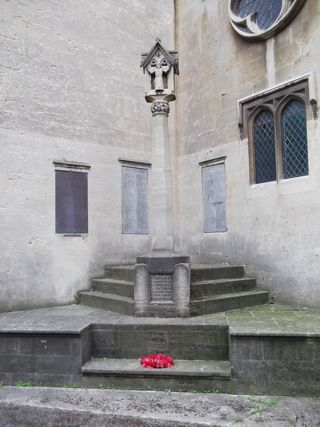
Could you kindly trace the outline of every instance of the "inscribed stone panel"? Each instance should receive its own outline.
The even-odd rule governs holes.
[[[202,168],[203,203],[204,229],[204,233],[219,232],[226,231],[226,222],[225,199],[225,164],[215,164],[217,165],[206,166]]]
[[[146,169],[123,166],[122,169],[122,226],[123,234],[148,234],[148,170]]]
[[[151,274],[151,301],[156,302],[173,301],[173,279],[172,274]]]

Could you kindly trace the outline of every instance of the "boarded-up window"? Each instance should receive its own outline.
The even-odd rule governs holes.
[[[203,203],[204,229],[204,233],[221,232],[226,231],[226,219],[225,196],[225,167],[224,163],[209,165],[202,168]]]
[[[124,166],[122,168],[122,228],[123,234],[148,234],[148,170],[144,168]]]
[[[56,170],[56,233],[63,234],[84,233],[88,233],[88,186],[87,173],[79,172]]]

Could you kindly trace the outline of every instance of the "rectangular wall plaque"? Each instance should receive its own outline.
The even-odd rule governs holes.
[[[202,169],[202,178],[203,200],[204,231],[205,233],[220,232],[226,231],[226,220],[225,197],[225,164],[222,163],[205,166]]]
[[[151,274],[151,302],[164,302],[173,301],[173,279],[172,274]]]
[[[148,234],[148,170],[143,168],[124,166],[122,168],[122,230],[123,234]]]
[[[76,172],[57,170],[55,172],[55,182],[56,190],[55,194],[56,202],[55,206],[56,216],[56,234],[73,234],[88,233],[88,174],[83,172]]]

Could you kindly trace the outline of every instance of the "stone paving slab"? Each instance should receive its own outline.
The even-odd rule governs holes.
[[[259,335],[264,336],[268,335],[283,336],[297,336],[320,337],[320,311],[314,310],[307,308],[296,308],[284,305],[274,304],[268,304],[260,306],[247,308],[226,313],[227,322],[229,325],[231,335]]]
[[[0,333],[7,332],[57,333],[62,334],[79,333],[90,324],[106,324],[129,325],[226,325],[226,321],[224,313],[220,313],[190,318],[137,318],[113,312],[89,307],[80,305],[68,305],[70,306],[52,307],[5,313],[0,313]]]
[[[79,333],[90,324],[115,324],[124,327],[132,325],[174,325],[206,326],[215,325],[229,325],[231,334],[236,335],[267,335],[320,336],[320,311],[309,309],[302,309],[276,304],[270,305],[265,305],[232,311],[225,313],[219,313],[187,318],[137,318],[99,309],[78,305],[73,305],[12,312],[0,314],[0,333],[6,332],[59,333]]]
[[[320,427],[320,403],[319,398],[297,398],[278,396],[268,396],[180,393],[158,392],[143,392],[104,390],[70,389],[52,388],[33,388],[1,387],[0,392],[0,424],[9,427],[31,427],[43,425],[44,421],[47,427],[67,426],[72,427],[103,427],[107,426],[120,427],[148,427],[152,426],[161,427],[224,427],[228,426],[251,427],[255,426],[276,427]]]

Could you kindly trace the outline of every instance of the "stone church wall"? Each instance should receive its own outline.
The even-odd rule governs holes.
[[[228,16],[228,1],[204,0],[103,0],[35,0],[29,1],[13,0],[0,3],[0,150],[2,167],[0,171],[1,198],[0,203],[0,311],[72,303],[78,289],[89,288],[89,279],[100,274],[104,264],[131,260],[151,249],[151,235],[122,234],[121,167],[118,158],[149,162],[151,158],[151,110],[144,100],[144,77],[139,67],[141,53],[150,49],[156,36],[160,37],[165,47],[179,50],[180,74],[177,79],[177,99],[170,108],[170,136],[175,155],[174,180],[175,249],[203,262],[238,262],[246,264],[247,272],[257,275],[261,288],[269,289],[275,301],[319,307],[320,243],[320,138],[319,119],[308,116],[309,176],[250,186],[249,172],[248,139],[239,137],[237,100],[307,73],[314,72],[318,82],[316,98],[320,98],[320,60],[318,47],[320,34],[320,3],[315,0],[308,0],[290,25],[268,41],[250,42],[242,39],[232,30]],[[55,233],[55,160],[88,163],[89,233],[79,236],[67,236]],[[201,162],[225,157],[226,187],[226,232],[203,233],[203,214]]]
[[[122,235],[121,220],[121,165],[117,159],[148,160],[150,156],[151,114],[144,100],[144,76],[139,66],[141,53],[150,48],[156,36],[160,36],[165,44],[171,44],[173,21],[173,3],[168,0],[92,0],[35,0],[29,1],[16,0],[0,2],[0,148],[1,160],[0,181],[1,185],[0,216],[1,241],[0,246],[0,311],[50,305],[71,303],[78,289],[89,288],[89,278],[101,273],[104,263],[131,258],[148,250],[150,242],[148,236]],[[88,163],[91,167],[88,173],[89,234],[81,236],[66,236],[55,233],[55,173],[53,160],[64,160]]]
[[[320,226],[320,137],[319,120],[309,116],[308,124],[309,176],[255,185],[250,185],[249,174],[248,140],[240,138],[237,113],[237,100],[314,70],[318,82],[317,95],[319,99],[320,69],[319,42],[320,34],[320,3],[315,0],[307,1],[299,13],[288,27],[269,40],[260,42],[251,42],[241,39],[232,29],[229,21],[227,1],[195,0],[177,0],[176,47],[180,55],[180,73],[177,98],[177,150],[180,158],[179,193],[178,209],[181,220],[180,224],[181,248],[195,259],[206,261],[213,260],[244,263],[249,271],[258,276],[260,287],[270,290],[275,301],[307,306],[319,307],[320,301]],[[200,161],[224,157],[226,170],[226,213],[227,231],[218,233],[203,233],[203,217]]]

